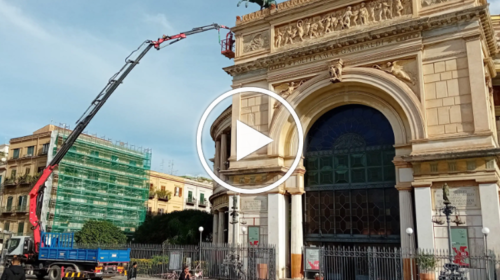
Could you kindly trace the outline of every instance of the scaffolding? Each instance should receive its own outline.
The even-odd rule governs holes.
[[[114,144],[110,141],[91,136],[81,135],[65,156],[59,165],[54,178],[54,183],[48,217],[52,232],[63,232],[80,230],[85,222],[91,220],[108,220],[126,232],[132,232],[145,220],[147,209],[147,203],[149,192],[149,171],[151,167],[151,150],[129,146],[125,144]],[[70,131],[57,131],[55,154],[68,135]]]

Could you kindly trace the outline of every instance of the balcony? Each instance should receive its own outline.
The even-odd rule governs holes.
[[[18,178],[20,186],[29,186],[37,180],[38,176],[24,175]]]
[[[200,200],[198,203],[198,206],[201,207],[207,207],[208,203],[207,199],[202,199],[204,200]]]
[[[13,206],[5,206],[7,207],[2,207],[1,209],[2,214],[11,214],[15,213],[15,207]]]
[[[15,177],[10,177],[12,178],[5,178],[3,185],[3,187],[15,187],[18,183]]]
[[[43,156],[48,154],[48,149],[46,150],[43,149],[39,151],[38,156]]]
[[[193,205],[193,207],[196,203],[196,198],[190,197],[188,197],[186,201],[187,206],[188,205]]]
[[[18,213],[28,213],[29,211],[29,206],[27,205],[23,205],[16,207],[15,212]]]

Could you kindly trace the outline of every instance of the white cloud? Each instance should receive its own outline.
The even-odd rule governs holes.
[[[172,31],[173,29],[171,25],[164,14],[159,13],[155,15],[145,14],[143,20],[147,23],[151,23],[155,24],[159,26],[165,30],[164,32],[167,33]]]

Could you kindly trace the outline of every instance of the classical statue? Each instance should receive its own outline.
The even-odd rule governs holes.
[[[254,3],[258,4],[261,8],[261,10],[264,8],[268,8],[272,6],[270,5],[277,5],[277,2],[274,0],[240,0],[237,5],[238,8],[242,2],[245,2],[245,7],[249,8],[248,7],[248,3]]]
[[[280,47],[282,43],[283,36],[284,34],[282,29],[280,28],[278,29],[277,30],[276,39],[275,43],[275,47]]]
[[[410,75],[403,70],[403,66],[400,65],[398,60],[393,62],[387,62],[385,66],[383,66],[375,65],[374,68],[384,71],[393,75],[399,79],[404,80],[402,81],[408,82],[414,85],[415,83],[410,76]]]
[[[333,60],[329,67],[330,80],[332,83],[341,82],[342,80],[342,75],[343,63],[342,59],[338,59],[334,61]]]
[[[386,2],[388,1],[384,1],[383,3],[382,1],[383,13],[386,20],[388,19],[392,19],[392,14],[391,5]]]
[[[449,187],[446,182],[443,186],[442,191],[443,189],[443,203],[445,204],[449,204],[451,203],[449,199],[450,196],[450,192]]]

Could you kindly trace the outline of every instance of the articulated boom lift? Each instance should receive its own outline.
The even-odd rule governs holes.
[[[80,135],[112,94],[140,61],[149,51],[153,47],[158,50],[172,44],[184,39],[188,36],[210,30],[230,29],[228,27],[217,24],[212,24],[206,26],[198,27],[186,32],[171,36],[164,35],[156,41],[148,40],[142,44],[125,59],[125,64],[116,74],[112,76],[108,83],[98,95],[77,122],[75,127],[47,166],[29,194],[30,200],[30,207],[29,220],[32,226],[33,232],[33,240],[27,236],[17,237],[17,245],[13,248],[15,242],[8,244],[7,263],[10,263],[10,258],[15,255],[24,255],[23,262],[26,267],[30,266],[30,274],[35,274],[39,276],[49,274],[56,266],[59,270],[59,278],[65,268],[58,267],[46,259],[42,261],[44,257],[39,255],[41,247],[45,247],[45,241],[42,237],[45,227],[39,219],[41,214],[43,198],[43,192],[45,188],[45,183],[48,178],[61,161]],[[148,44],[141,53],[134,59],[129,59],[133,53],[137,51],[146,44]],[[72,265],[75,269],[83,266],[73,261],[74,265],[66,262],[67,267]],[[232,46],[227,47],[232,51]]]

